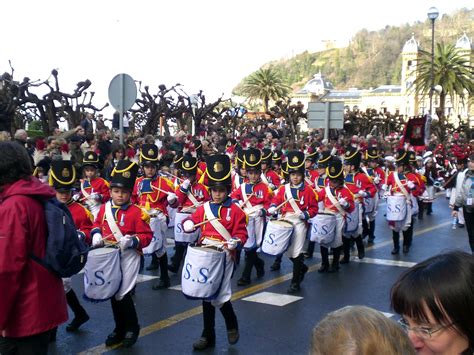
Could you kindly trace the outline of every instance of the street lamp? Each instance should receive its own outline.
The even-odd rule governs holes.
[[[430,81],[430,86],[429,99],[430,103],[429,110],[430,115],[432,115],[432,101],[434,85],[434,35],[435,21],[439,15],[439,10],[435,7],[430,7],[428,11],[428,18],[431,20],[432,28],[431,53],[431,60]]]

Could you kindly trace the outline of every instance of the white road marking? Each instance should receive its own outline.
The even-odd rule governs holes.
[[[157,277],[159,276],[155,276],[149,275],[139,274],[137,278],[137,283],[145,282],[155,279],[159,278]]]
[[[182,289],[181,284],[180,284],[167,288],[171,290],[182,291]]]
[[[415,262],[411,262],[396,260],[379,259],[373,258],[369,258],[365,258],[360,260],[361,259],[355,258],[351,260],[355,262],[364,263],[382,265],[392,266],[405,267],[411,267],[417,264]]]
[[[303,299],[303,297],[294,296],[269,292],[261,292],[251,296],[243,298],[242,301],[247,301],[278,306],[285,306],[289,304]]]

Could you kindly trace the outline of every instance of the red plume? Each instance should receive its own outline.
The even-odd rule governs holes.
[[[46,146],[44,139],[38,139],[36,142],[36,149],[40,151],[44,150]]]
[[[61,152],[65,152],[68,153],[69,151],[69,147],[67,143],[65,143],[61,145],[60,150]]]

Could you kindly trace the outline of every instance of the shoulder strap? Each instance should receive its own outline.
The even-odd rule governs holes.
[[[329,199],[331,202],[338,210],[341,214],[343,216],[347,215],[346,214],[345,210],[343,209],[341,205],[332,193],[329,186],[326,186],[325,189],[326,194]]]
[[[90,194],[86,192],[83,185],[84,185],[84,180],[81,179],[81,185],[80,183],[81,189],[81,191],[84,196],[86,199],[89,198]]]
[[[192,188],[193,187],[189,186],[189,189],[187,193],[187,196],[191,202],[192,202],[195,207],[199,206],[199,203],[195,197],[192,193],[191,190],[192,192]]]
[[[106,204],[105,208],[106,220],[108,224],[110,229],[112,232],[116,240],[119,241],[123,236],[123,235],[118,226],[112,213],[111,203],[109,200]]]
[[[261,175],[261,180],[268,185],[269,185],[269,182],[265,174],[262,172]]]
[[[290,183],[289,183],[285,185],[285,189],[286,199],[289,199],[289,202],[291,206],[296,214],[301,214],[302,212],[298,205],[295,201],[291,192],[291,190]]]
[[[246,200],[248,199],[247,198],[246,189],[246,183],[242,183],[240,187],[243,201],[247,200],[244,205],[243,204],[242,208],[249,208],[249,209],[253,207],[251,203],[250,204],[250,199]]]
[[[204,204],[204,209],[205,213],[210,221],[210,222],[215,229],[222,237],[228,241],[232,238],[230,234],[225,227],[221,224],[219,220],[213,218],[216,218],[212,212],[211,208],[210,207],[210,203],[209,201]]]
[[[407,200],[410,200],[410,196],[408,192],[403,185],[400,180],[397,172],[394,172],[394,178],[397,185]],[[408,179],[407,176],[406,179]]]

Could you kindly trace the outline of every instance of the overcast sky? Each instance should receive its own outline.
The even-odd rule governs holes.
[[[98,105],[106,102],[109,81],[118,73],[127,73],[153,88],[162,83],[169,85],[180,82],[189,94],[201,89],[211,97],[224,93],[227,98],[233,87],[244,77],[268,61],[296,54],[305,50],[313,51],[319,49],[323,40],[347,41],[361,28],[376,30],[386,26],[425,21],[428,8],[436,5],[441,15],[464,7],[473,8],[473,0],[406,0],[390,1],[346,0],[332,1],[274,0],[270,1],[248,0],[195,1],[189,0],[160,1],[146,0],[125,1],[89,0],[74,1],[54,0],[29,0],[25,1],[6,1],[2,3],[0,26],[0,72],[9,71],[8,60],[12,61],[17,81],[27,75],[32,79],[46,79],[53,68],[58,68],[61,88],[71,91],[79,80],[90,79],[97,98],[94,102]]]

